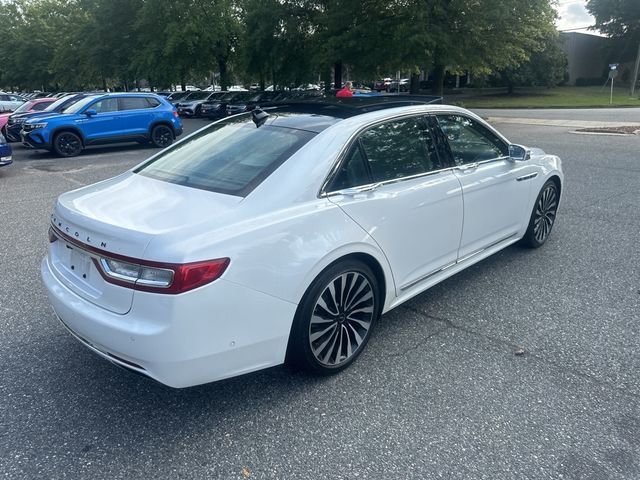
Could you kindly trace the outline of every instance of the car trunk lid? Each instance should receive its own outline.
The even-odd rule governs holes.
[[[99,266],[100,257],[108,257],[133,262],[137,259],[143,259],[148,244],[154,237],[212,219],[221,214],[226,214],[241,201],[240,197],[228,196],[181,186],[130,173],[126,173],[116,178],[64,194],[58,200],[51,219],[56,241],[52,242],[49,251],[50,261],[58,278],[65,286],[84,299],[115,313],[126,314],[131,308],[134,293],[133,289],[107,282]]]

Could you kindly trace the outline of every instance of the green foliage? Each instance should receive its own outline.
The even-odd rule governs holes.
[[[587,10],[594,16],[596,21],[595,28],[613,39],[609,52],[611,63],[635,60],[640,42],[640,0],[587,0]]]
[[[553,29],[554,11],[547,0],[301,0],[5,0],[0,11],[0,56],[3,60],[0,85],[18,88],[130,88],[141,78],[160,88],[194,79],[201,84],[207,82],[213,72],[220,72],[222,84],[228,84],[233,70],[239,75],[259,81],[287,85],[316,82],[320,72],[325,77],[335,64],[343,65],[353,79],[368,79],[400,70],[414,74],[422,70],[482,73],[500,70],[515,70],[537,52],[544,52],[545,39]],[[614,0],[590,0],[594,3]]]
[[[530,58],[526,61],[514,68],[507,68],[499,72],[504,84],[508,87],[511,93],[515,86],[543,86],[549,88],[560,84],[566,81],[567,71],[567,60],[566,55],[560,46],[557,33],[551,32],[540,44],[537,49],[530,53]]]
[[[604,33],[612,37],[632,39],[635,41],[640,41],[640,2],[637,0],[587,0],[587,10],[595,17],[596,23],[595,28]]]

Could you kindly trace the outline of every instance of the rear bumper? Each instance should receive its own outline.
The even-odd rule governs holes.
[[[284,362],[289,333],[296,305],[221,279],[211,284],[180,295],[162,295],[136,291],[131,311],[124,315],[113,313],[82,298],[71,291],[57,279],[54,268],[45,257],[41,265],[41,276],[56,314],[77,339],[95,353],[114,363],[152,378],[168,386],[179,388],[210,382],[273,366]]]

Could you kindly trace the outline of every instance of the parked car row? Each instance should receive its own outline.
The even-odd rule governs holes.
[[[257,105],[266,106],[295,99],[318,97],[323,94],[318,91],[230,91],[212,92],[200,91],[198,92],[174,92],[180,95],[173,94],[166,98],[175,105],[180,115],[187,117],[205,117],[215,120],[228,116],[253,110]]]
[[[171,144],[182,132],[182,123],[174,106],[163,97],[150,93],[74,93],[65,95],[58,99],[51,97],[27,101],[13,113],[4,117],[0,116],[0,127],[3,134],[10,141],[18,141],[27,147],[47,150],[64,157],[77,156],[86,147],[91,145],[128,142],[148,142],[161,149]]]

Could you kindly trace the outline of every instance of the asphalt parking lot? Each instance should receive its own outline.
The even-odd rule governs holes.
[[[55,198],[64,191],[107,178],[136,164],[157,150],[142,146],[91,149],[76,159],[61,159],[15,146],[13,165],[0,170],[0,475],[5,478],[314,479],[560,479],[640,479],[640,162],[640,137],[574,135],[565,127],[504,124],[496,125],[513,142],[540,147],[563,158],[566,178],[563,201],[552,236],[544,247],[533,252],[513,246],[450,279],[382,317],[365,352],[353,366],[338,376],[316,379],[281,367],[195,388],[173,390],[124,371],[93,355],[67,334],[54,318],[39,279],[39,264],[46,251],[48,218]],[[207,122],[189,119],[185,129],[191,132]]]

